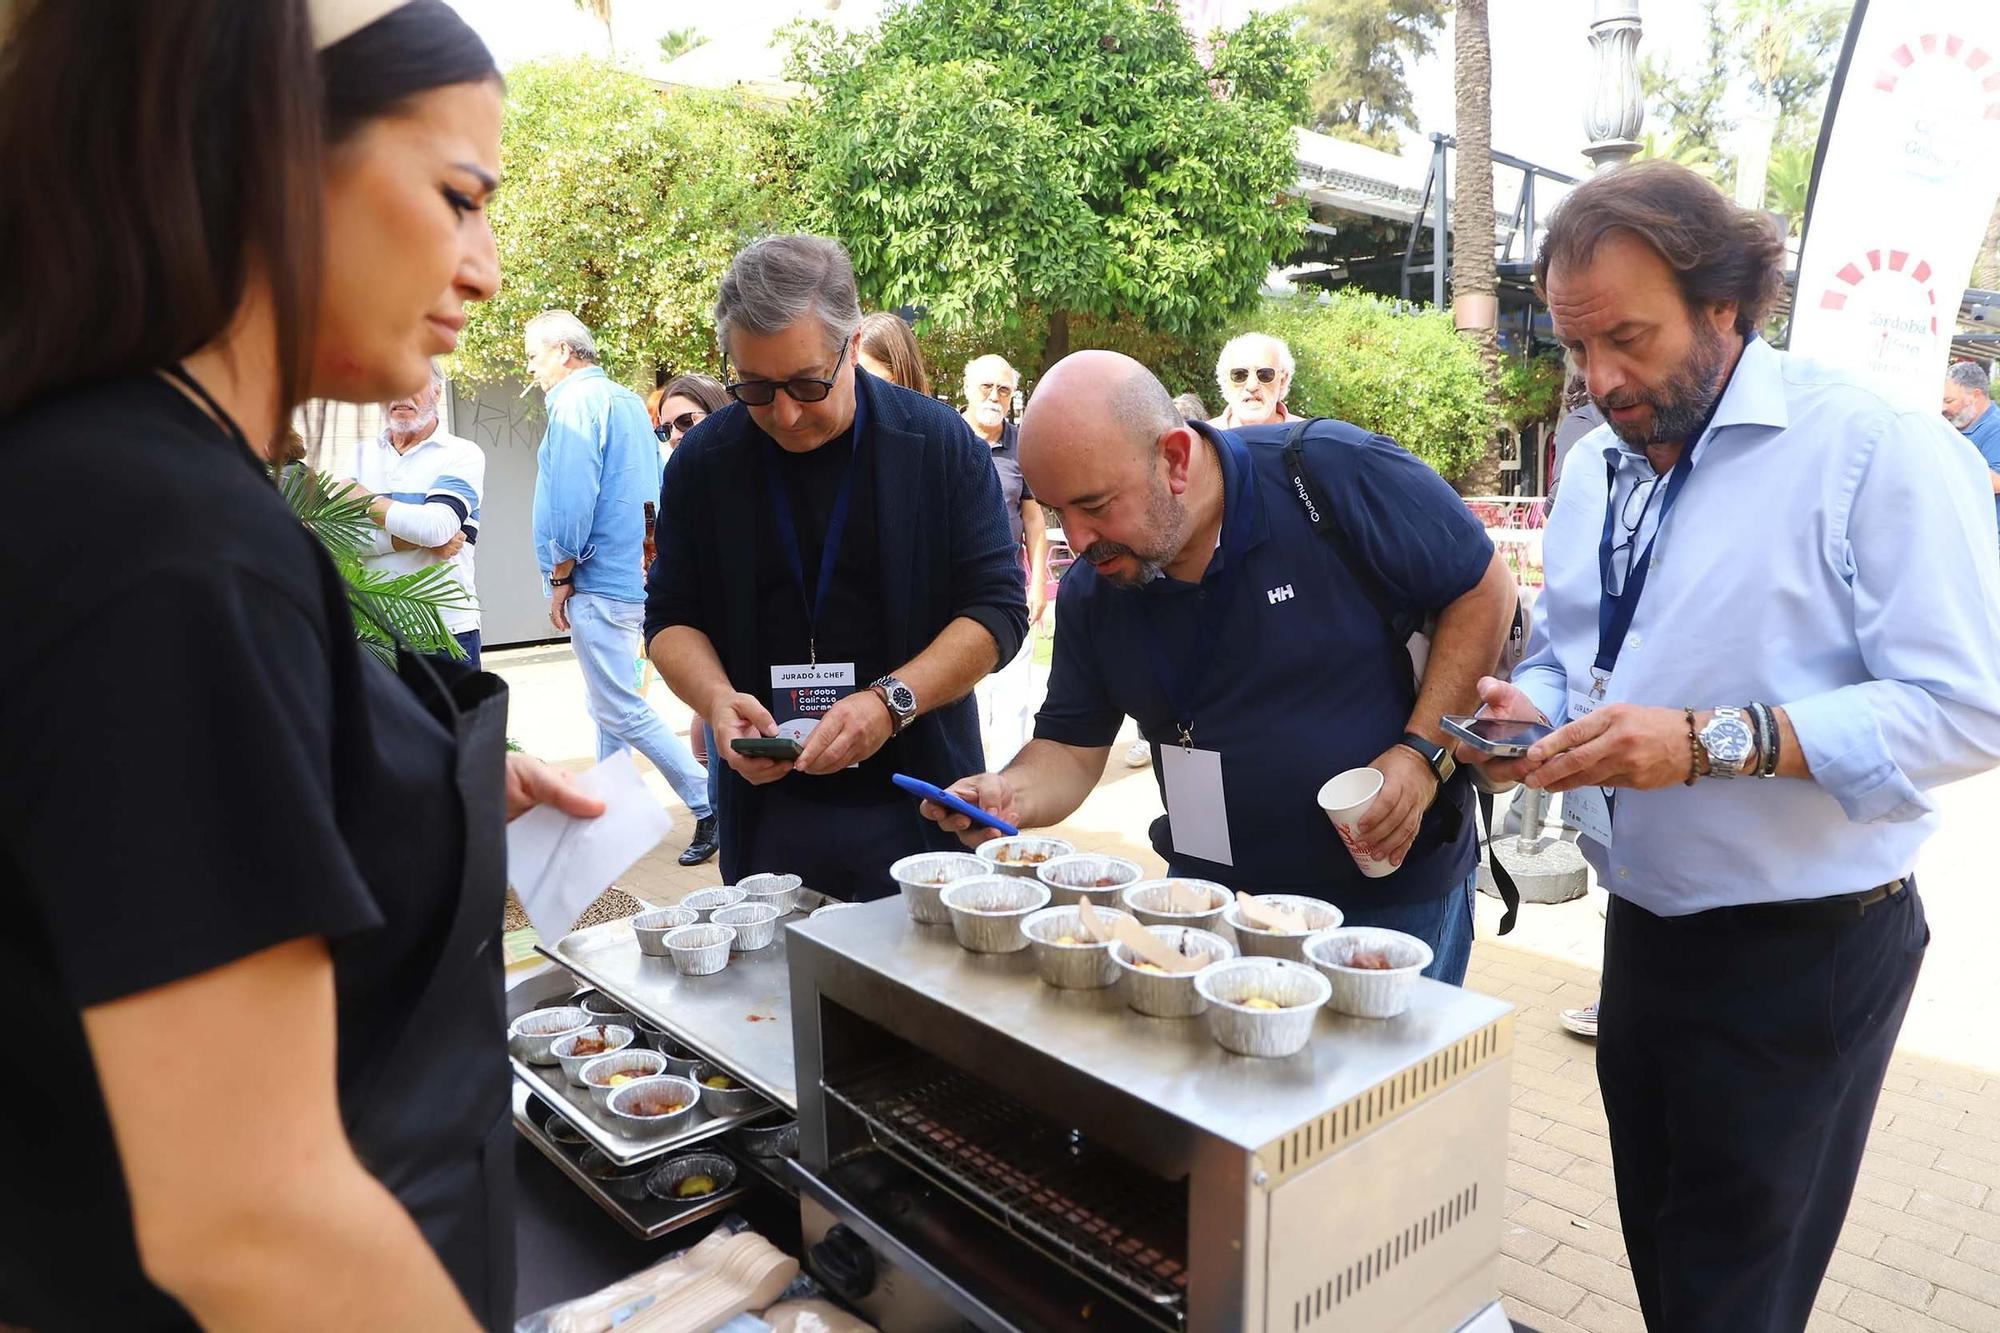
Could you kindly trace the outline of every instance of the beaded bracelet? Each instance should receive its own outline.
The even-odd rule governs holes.
[[[1684,711],[1690,748],[1690,765],[1685,785],[1692,786],[1696,783],[1700,770],[1701,749],[1696,725],[1695,712],[1690,706],[1684,706]]]

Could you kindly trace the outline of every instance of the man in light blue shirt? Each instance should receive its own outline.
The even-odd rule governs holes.
[[[712,858],[719,847],[705,772],[637,688],[645,598],[646,505],[659,497],[661,470],[656,438],[644,404],[633,392],[609,379],[600,367],[593,335],[572,313],[552,310],[528,322],[524,335],[527,370],[546,400],[547,428],[538,456],[533,524],[538,562],[551,590],[550,619],[555,630],[568,632],[584,679],[589,713],[597,725],[600,759],[627,745],[649,758],[696,817],[695,832],[679,863],[692,866]]]
[[[1844,374],[1779,353],[1755,336],[1779,290],[1783,250],[1760,215],[1739,209],[1685,168],[1650,161],[1598,175],[1569,195],[1553,219],[1535,270],[1555,327],[1608,421],[1574,447],[1545,537],[1546,582],[1531,655],[1510,684],[1481,682],[1487,712],[1558,724],[1521,762],[1489,765],[1489,775],[1569,794],[1564,813],[1582,807],[1583,848],[1610,894],[1597,1060],[1626,1242],[1642,1311],[1652,1332],[1798,1333],[1805,1325],[1849,1202],[1875,1102],[1929,936],[1910,870],[1939,817],[1926,791],[2000,762],[2000,566],[1983,556],[1999,542],[1977,455],[1932,412],[1899,409]]]
[[[1945,383],[1942,407],[1945,418],[1969,439],[1987,464],[1988,471],[1983,480],[1994,492],[1996,515],[2000,517],[2000,415],[1990,397],[1989,377],[1984,368],[1974,362],[1957,362],[1949,367]]]

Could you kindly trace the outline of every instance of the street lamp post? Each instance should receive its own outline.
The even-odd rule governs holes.
[[[1643,29],[1637,0],[1596,0],[1589,35],[1594,61],[1593,89],[1583,120],[1589,141],[1583,151],[1597,169],[1624,164],[1638,152],[1644,109],[1636,54]]]

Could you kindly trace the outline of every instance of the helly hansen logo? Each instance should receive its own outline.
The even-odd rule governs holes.
[[[1294,587],[1290,583],[1267,591],[1267,600],[1274,605],[1294,598]]]

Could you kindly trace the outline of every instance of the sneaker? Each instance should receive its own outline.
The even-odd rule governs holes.
[[[1588,1039],[1596,1039],[1598,1031],[1598,1004],[1594,1003],[1586,1007],[1562,1010],[1559,1015],[1559,1020],[1564,1029],[1580,1037]]]
[[[1148,766],[1152,759],[1150,743],[1142,737],[1132,742],[1125,753],[1124,760],[1126,766],[1136,769]]]
[[[699,818],[689,845],[677,859],[681,866],[690,867],[702,864],[716,855],[719,849],[716,815]]]

